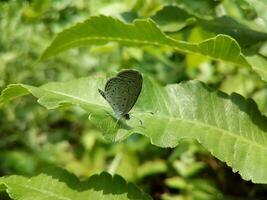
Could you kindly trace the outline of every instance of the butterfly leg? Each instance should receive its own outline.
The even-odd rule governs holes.
[[[141,125],[143,125],[143,122],[138,118],[132,115],[130,116],[138,120]],[[127,118],[130,119],[130,118],[131,117]],[[128,114],[128,116],[129,116],[129,115]]]
[[[116,128],[116,127],[119,122],[121,118],[117,118],[114,128]]]

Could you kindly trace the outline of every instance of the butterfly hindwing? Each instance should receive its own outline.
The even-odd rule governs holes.
[[[105,97],[106,99],[116,114],[117,115],[120,117],[124,116],[127,112],[125,113],[127,107],[128,95],[128,89],[127,85],[124,80],[118,77],[113,77],[107,81],[105,88],[105,93],[104,91]]]

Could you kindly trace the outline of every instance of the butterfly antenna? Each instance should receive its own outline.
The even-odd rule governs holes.
[[[130,113],[148,113],[149,114],[154,115],[154,112],[150,111],[134,111]]]
[[[135,111],[132,113],[148,113],[152,115],[154,115],[154,113],[150,111]],[[139,119],[140,124],[143,125],[143,123],[140,119],[135,116],[132,115],[132,117],[137,119],[138,121]]]

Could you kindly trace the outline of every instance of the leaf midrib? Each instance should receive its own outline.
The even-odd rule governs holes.
[[[24,185],[15,183],[10,183],[18,187],[27,188],[25,189],[33,190],[46,195],[48,196],[55,197],[61,200],[73,200],[73,199],[60,195],[54,193],[47,190],[45,190],[34,187],[28,185]],[[10,190],[9,188],[6,190]],[[13,187],[12,189],[14,189]]]
[[[166,119],[171,120],[173,119],[174,121],[177,120],[188,123],[195,125],[197,124],[198,125],[204,127],[208,127],[206,128],[217,130],[217,131],[222,132],[229,135],[229,136],[234,137],[240,140],[245,142],[246,143],[257,146],[260,148],[265,149],[267,149],[267,146],[265,146],[262,144],[257,143],[254,141],[252,141],[243,137],[239,137],[241,136],[239,134],[235,134],[225,129],[220,128],[215,126],[211,126],[210,124],[205,124],[201,122],[197,121],[194,121],[186,119],[180,118],[169,116],[163,115],[159,115],[159,119],[160,117],[164,118],[168,118]]]
[[[51,92],[51,93],[59,95],[68,97],[74,99],[75,99],[83,103],[88,104],[95,106],[107,108],[109,107],[102,105],[104,104],[99,104],[91,102],[75,96],[67,94],[62,92],[51,90],[44,88],[40,88],[43,90],[48,91],[46,92]]]
[[[87,36],[89,37],[84,37],[80,39],[75,39],[77,40],[72,41],[60,46],[60,48],[55,48],[55,50],[59,51],[66,48],[66,47],[70,46],[75,43],[83,41],[96,40],[108,40],[117,41],[130,42],[140,44],[145,44],[158,46],[167,47],[186,52],[192,52],[187,50],[182,50],[178,47],[169,44],[165,44],[161,42],[155,42],[147,40],[128,39],[127,38],[117,37],[108,37],[100,36],[102,37],[96,36]],[[192,44],[185,42],[179,41],[179,42],[172,39],[167,36],[164,35],[165,38],[164,39],[177,43],[188,45],[195,45],[197,44]]]
[[[189,53],[197,55],[203,55],[211,59],[217,60],[234,64],[241,65],[241,63],[239,63],[239,61],[241,54],[235,59],[237,61],[235,62],[230,60],[226,60],[216,57],[216,58],[209,55],[204,54],[197,52],[192,51],[185,49],[180,48],[174,45],[169,44],[165,44],[161,42],[154,42],[146,40],[126,39],[127,38],[113,37],[97,37],[93,36],[95,37],[87,37],[70,42],[66,43],[66,44],[54,49],[50,50],[51,51],[53,52],[62,51],[72,45],[78,42],[94,40],[103,40],[119,42],[120,41],[125,42],[129,42],[139,44],[148,45],[161,46],[166,48],[170,48],[174,49],[179,52],[184,53]],[[169,40],[170,43],[171,41],[178,44],[178,43],[182,45],[198,46],[200,44],[196,43],[198,44],[193,43],[193,44],[185,42],[186,41],[177,41],[167,36],[165,36],[167,40]],[[45,57],[46,51],[41,57],[42,60]],[[206,40],[202,41],[204,42],[210,40],[208,39]],[[48,53],[51,54],[51,53],[52,52]],[[51,55],[47,56],[50,57],[50,56]]]
[[[216,130],[223,133],[235,138],[240,141],[242,141],[248,144],[257,146],[258,147],[262,149],[267,149],[267,147],[262,144],[260,144],[240,136],[239,134],[235,134],[225,129],[220,128],[215,126],[211,126],[210,124],[205,124],[198,121],[194,121],[186,119],[163,115],[158,115],[158,117],[166,118],[169,120],[173,119],[196,125],[196,124],[200,126],[209,128],[210,129]],[[70,95],[61,92],[45,89],[44,90],[54,93],[55,94],[56,94],[69,97],[77,100],[91,105],[95,105],[101,107],[107,108],[106,106],[94,103],[92,103],[83,99]]]

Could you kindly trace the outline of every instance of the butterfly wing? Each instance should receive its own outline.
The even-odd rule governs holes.
[[[126,113],[127,108],[128,94],[128,87],[126,81],[118,77],[114,77],[110,79],[109,79],[106,84],[105,87],[104,92],[102,95],[100,91],[100,93],[108,102],[118,117],[120,117],[124,116],[127,112]]]
[[[125,86],[123,87],[127,88],[128,92],[128,95],[126,99],[127,100],[126,105],[126,107],[123,114],[127,114],[132,108],[135,104],[141,92],[142,86],[142,76],[138,71],[132,70],[125,70],[121,72],[116,76],[119,78],[122,80],[123,80]]]
[[[117,75],[117,76],[110,79],[106,83],[104,91],[100,90],[99,91],[99,92],[108,102],[118,117],[122,117],[127,115],[132,108],[136,102],[140,94],[142,87],[142,78],[141,74],[137,71],[131,70],[125,70],[121,72]]]

